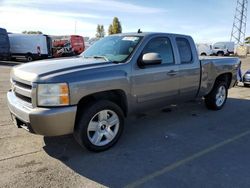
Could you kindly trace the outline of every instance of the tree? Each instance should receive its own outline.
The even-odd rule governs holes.
[[[116,17],[114,17],[112,26],[113,30],[112,28],[113,34],[122,33],[122,29],[121,24],[118,18]]]
[[[108,31],[109,35],[120,33],[122,33],[122,27],[120,22],[118,18],[116,17],[115,16],[111,25],[110,24]]]
[[[44,34],[40,31],[24,31],[21,33],[26,34]]]
[[[250,37],[247,37],[245,40],[246,45],[247,44],[250,44]]]
[[[98,23],[96,33],[96,38],[103,38],[105,36],[105,32],[104,27],[103,25],[99,25]]]
[[[113,29],[112,24],[109,25],[108,34],[111,35],[113,34]]]

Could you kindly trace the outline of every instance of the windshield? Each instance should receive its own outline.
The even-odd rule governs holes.
[[[83,51],[82,56],[85,58],[101,58],[107,61],[118,62],[122,62],[126,60],[133,52],[140,41],[141,41],[142,37],[138,36],[108,36],[96,42],[84,52]]]

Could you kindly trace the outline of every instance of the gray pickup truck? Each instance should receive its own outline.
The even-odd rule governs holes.
[[[153,33],[132,33],[108,36],[97,42],[78,57],[49,60],[45,60],[21,65],[14,67],[11,73],[11,83],[12,87],[7,96],[9,109],[13,120],[16,126],[24,128],[32,133],[48,136],[55,136],[73,133],[78,143],[93,151],[102,151],[108,149],[118,141],[124,126],[124,117],[155,108],[161,108],[167,105],[203,97],[207,108],[214,110],[220,110],[224,105],[227,99],[228,89],[236,84],[237,73],[240,63],[239,58],[207,58],[199,59],[193,39],[189,36],[175,34]]]

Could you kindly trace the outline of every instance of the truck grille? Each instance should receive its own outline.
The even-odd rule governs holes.
[[[31,92],[32,94],[32,86],[25,83],[20,82],[15,80],[12,80],[12,90],[17,98],[19,98],[19,99],[28,103],[31,105],[32,103]]]
[[[16,81],[14,81],[17,86],[22,87],[26,89],[27,89],[31,90],[32,88],[32,86],[27,84]]]

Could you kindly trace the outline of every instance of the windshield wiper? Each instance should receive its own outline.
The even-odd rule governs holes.
[[[92,58],[96,59],[100,58],[106,60],[104,61],[109,61],[109,59],[107,57],[103,56],[84,56],[84,58]]]

